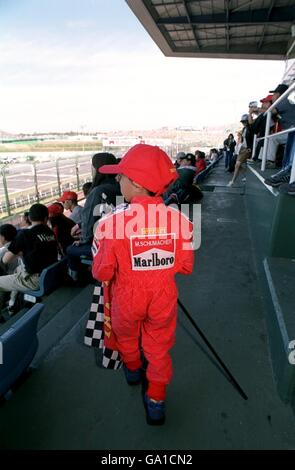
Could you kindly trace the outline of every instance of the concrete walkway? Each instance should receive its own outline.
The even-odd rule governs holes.
[[[158,428],[146,426],[140,387],[127,387],[122,371],[107,371],[97,366],[94,351],[82,344],[86,318],[85,314],[64,337],[14,395],[11,400],[0,407],[0,446],[4,449],[188,449],[295,449],[295,422],[291,409],[283,404],[278,397],[273,379],[268,349],[266,329],[245,212],[243,188],[225,188],[229,178],[219,166],[205,183],[209,186],[218,186],[218,190],[206,191],[202,206],[202,245],[196,256],[195,272],[191,277],[178,277],[179,296],[249,397],[248,401],[244,401],[221,371],[184,315],[179,311],[177,342],[172,352],[175,374],[168,391],[166,424]]]

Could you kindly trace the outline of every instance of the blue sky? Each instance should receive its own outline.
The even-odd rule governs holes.
[[[16,132],[79,130],[146,129],[164,126],[204,126],[220,125],[239,121],[240,115],[247,111],[248,102],[262,98],[281,81],[285,64],[280,61],[265,61],[165,58],[123,0],[0,0],[0,130]]]

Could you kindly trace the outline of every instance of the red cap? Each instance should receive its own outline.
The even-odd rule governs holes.
[[[48,206],[48,209],[49,217],[55,217],[60,215],[63,214],[64,209],[63,208],[61,204],[57,203],[53,203],[52,205]]]
[[[261,103],[272,102],[272,99],[273,95],[267,95],[266,97],[260,100]]]
[[[144,188],[158,195],[163,193],[171,183],[175,181],[178,177],[177,171],[169,157],[160,147],[143,144],[138,144],[129,149],[118,165],[105,165],[99,168],[99,173],[110,174],[123,174]]]
[[[77,202],[78,197],[77,193],[72,191],[64,191],[62,195],[57,201],[64,202],[67,200],[76,200]]]

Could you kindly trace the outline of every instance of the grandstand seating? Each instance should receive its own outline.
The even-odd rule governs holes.
[[[218,157],[218,158],[215,162],[208,164],[206,168],[204,170],[197,174],[194,180],[194,183],[198,184],[202,182],[209,174],[213,169],[219,162],[222,157],[223,159],[223,155],[222,155]]]
[[[2,360],[0,363],[0,396],[4,396],[8,393],[12,386],[22,375],[28,368],[38,348],[37,325],[40,314],[44,306],[42,303],[34,306],[29,310],[20,318],[5,332],[0,336],[1,352]]]
[[[35,290],[28,291],[25,293],[24,298],[26,301],[34,303],[43,296],[49,294],[59,287],[61,286],[63,278],[66,272],[67,262],[67,257],[64,258],[49,266],[42,271],[40,276],[39,289]]]

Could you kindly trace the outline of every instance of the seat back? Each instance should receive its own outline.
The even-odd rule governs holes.
[[[27,368],[30,364],[38,348],[37,325],[40,314],[44,306],[43,304],[37,304],[30,309],[5,332],[0,337],[0,396],[8,392],[11,387]]]
[[[48,295],[60,286],[62,282],[62,279],[66,271],[67,263],[67,257],[64,257],[59,261],[49,266],[42,271],[40,275],[39,284],[39,289],[33,291],[27,291],[27,294],[37,297],[41,297],[44,295]]]

